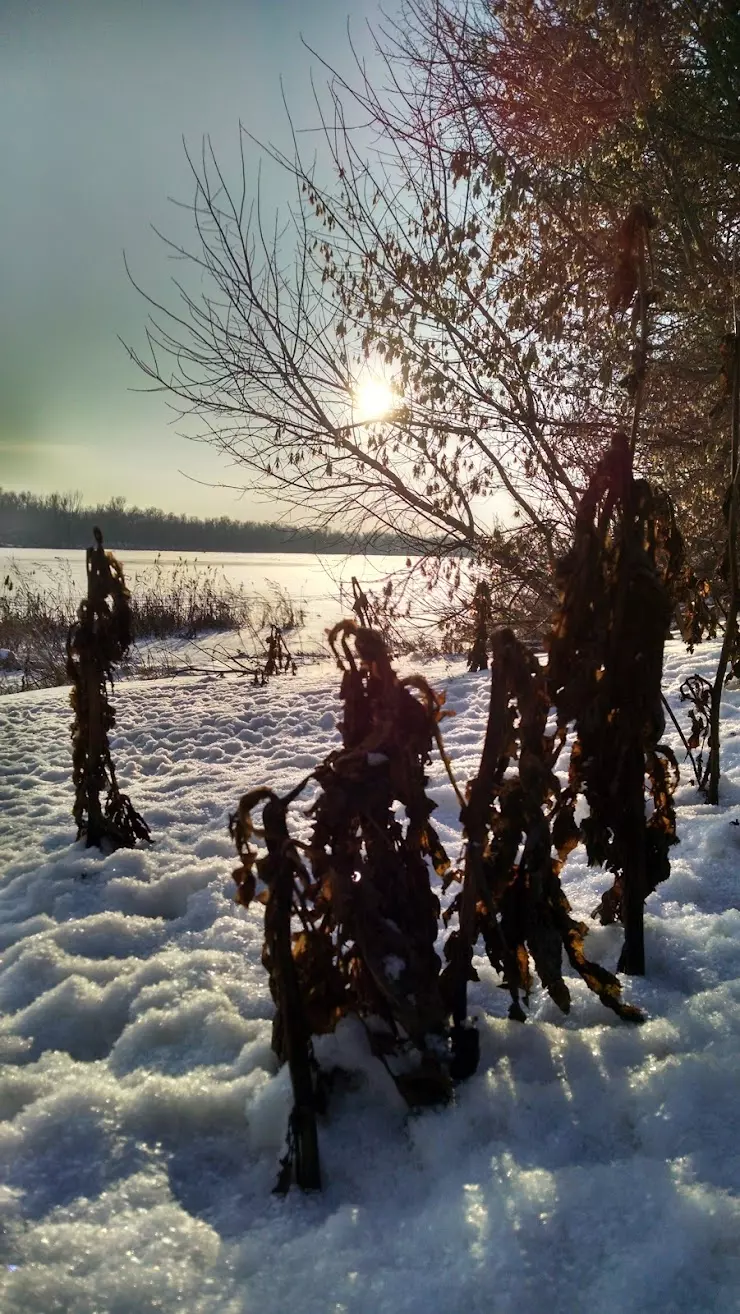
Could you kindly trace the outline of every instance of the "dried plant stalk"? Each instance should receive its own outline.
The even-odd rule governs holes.
[[[691,729],[689,740],[683,736],[688,755],[691,760],[698,789],[705,796],[708,790],[711,756],[711,718],[713,691],[711,683],[697,673],[682,682],[679,691],[681,701],[690,703],[688,711]]]
[[[659,743],[665,726],[661,696],[663,653],[672,611],[670,592],[681,564],[681,543],[664,502],[645,481],[634,479],[629,441],[620,432],[598,466],[579,507],[572,549],[559,565],[560,602],[549,642],[548,681],[561,732],[575,722],[576,737],[570,760],[570,789],[585,796],[591,812],[581,828],[590,864],[604,864],[615,876],[596,913],[606,922],[622,919],[626,939],[617,970],[642,974],[645,968],[643,916],[644,900],[669,873],[668,850],[676,841],[673,795],[678,771],[673,751]],[[653,805],[649,817],[645,811],[645,780]]]
[[[316,1115],[317,1098],[310,1026],[304,1003],[294,948],[295,942],[292,930],[295,884],[304,895],[310,885],[309,877],[288,831],[286,816],[288,807],[307,782],[302,782],[298,789],[284,799],[279,798],[270,790],[260,790],[244,796],[230,824],[243,864],[234,875],[239,887],[237,899],[248,907],[256,888],[256,877],[252,869],[258,854],[249,847],[253,829],[250,812],[258,805],[262,805],[266,856],[257,863],[257,871],[265,886],[265,937],[262,960],[269,975],[271,992],[277,1009],[273,1031],[273,1047],[281,1061],[288,1062],[294,1095],[294,1105],[288,1131],[288,1151],[283,1161],[276,1189],[280,1194],[288,1190],[292,1175],[302,1189],[320,1189],[321,1182]]]
[[[490,586],[482,580],[477,583],[473,599],[473,610],[475,618],[475,628],[473,640],[467,661],[468,671],[479,671],[488,669],[488,654],[491,626],[491,591]]]
[[[87,597],[79,605],[77,623],[71,627],[67,642],[67,674],[73,686],[70,699],[75,714],[72,728],[73,752],[74,814],[78,839],[84,837],[88,846],[133,847],[138,840],[151,842],[150,830],[127,796],[119,790],[110,751],[109,734],[115,724],[115,713],[109,694],[113,681],[113,668],[126,653],[132,640],[129,595],[121,565],[112,554],[104,550],[101,530],[94,528],[95,545],[87,550]]]
[[[468,981],[476,979],[471,957],[480,937],[488,957],[511,994],[510,1018],[523,1021],[532,983],[530,959],[544,988],[563,1011],[570,1011],[570,994],[561,974],[563,949],[572,965],[603,1003],[627,1021],[640,1021],[643,1014],[621,1000],[621,987],[616,977],[584,957],[585,924],[574,921],[558,875],[579,836],[573,817],[574,795],[561,787],[553,770],[566,736],[563,729],[547,734],[550,699],[545,670],[508,629],[495,632],[492,641],[492,671],[489,713],[480,768],[461,816],[467,836],[463,888],[446,912],[447,921],[457,912],[460,924],[446,942],[443,986],[453,1018],[453,1072],[460,1076],[468,1075],[477,1062],[476,1048],[465,1025]]]
[[[268,640],[266,658],[262,674],[264,683],[268,677],[290,671],[295,675],[297,670],[295,662],[289,650],[281,629],[276,625],[271,625]]]

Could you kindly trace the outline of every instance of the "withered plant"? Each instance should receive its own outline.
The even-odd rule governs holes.
[[[475,621],[475,626],[473,640],[467,659],[468,670],[472,672],[488,669],[488,647],[491,628],[491,589],[485,580],[479,580],[474,593],[472,605]]]
[[[690,567],[686,567],[674,586],[674,596],[676,604],[676,618],[681,636],[690,652],[706,638],[715,639],[722,621],[719,605],[714,595],[710,581],[705,577],[699,578]]]
[[[137,840],[152,841],[149,828],[126,794],[120,792],[111,756],[109,735],[115,724],[115,712],[110,699],[113,682],[113,669],[126,653],[132,641],[129,595],[121,565],[111,553],[104,550],[101,531],[97,527],[93,530],[95,545],[86,552],[87,580],[87,597],[80,603],[76,623],[70,627],[67,642],[67,674],[73,686],[70,699],[75,714],[71,730],[73,745],[73,780],[75,791],[74,815],[78,839],[84,836],[87,846],[133,847]]]
[[[267,652],[263,670],[266,678],[281,673],[290,671],[296,675],[296,664],[289,650],[282,631],[280,627],[273,624],[270,629],[267,645]]]
[[[315,1109],[318,1103],[317,1070],[311,1045],[312,1027],[311,1010],[303,992],[292,918],[297,915],[309,934],[315,902],[311,895],[313,881],[287,828],[287,809],[307,784],[305,780],[283,800],[266,788],[244,795],[229,826],[243,864],[233,873],[238,886],[237,900],[247,908],[256,894],[258,875],[264,889],[257,897],[265,904],[265,936],[262,961],[269,975],[271,993],[277,1009],[273,1027],[273,1047],[281,1062],[288,1062],[295,1103],[289,1119],[287,1154],[283,1160],[276,1190],[281,1193],[288,1190],[293,1175],[302,1189],[321,1189],[321,1179]],[[262,805],[263,835],[267,853],[260,861],[249,843],[254,831],[251,812]],[[332,979],[329,975],[325,1005],[331,1007]],[[331,953],[326,966],[333,968]]]
[[[351,582],[353,597],[352,610],[359,625],[368,628],[378,628],[380,623],[377,611],[364,591],[356,577],[352,575]]]
[[[447,939],[442,986],[453,1020],[453,1075],[464,1077],[478,1065],[475,1033],[466,1027],[468,981],[477,979],[471,960],[478,940],[482,939],[486,954],[511,994],[510,1019],[525,1021],[522,1000],[527,1003],[532,984],[531,961],[544,988],[564,1013],[570,1010],[570,994],[562,975],[563,949],[572,966],[606,1006],[628,1021],[641,1021],[642,1013],[621,1000],[621,985],[615,976],[585,957],[583,943],[588,927],[574,920],[559,878],[562,865],[579,838],[573,815],[574,793],[561,787],[553,770],[566,738],[566,726],[548,727],[551,702],[546,671],[508,628],[494,633],[492,644],[490,706],[480,767],[460,816],[467,836],[463,886],[444,914],[448,924],[457,913],[458,926]]]
[[[562,953],[603,1003],[627,1021],[641,1021],[641,1011],[623,1002],[618,978],[584,956],[586,925],[573,919],[559,876],[569,853],[583,839],[590,864],[604,865],[615,877],[596,912],[604,923],[621,918],[626,933],[618,971],[644,973],[643,905],[647,896],[669,873],[669,847],[676,842],[673,796],[679,773],[673,752],[659,743],[664,727],[661,681],[664,648],[683,560],[683,546],[669,499],[633,476],[631,443],[619,432],[597,467],[579,506],[572,548],[558,565],[559,605],[553,621],[545,667],[505,628],[492,636],[490,707],[480,768],[461,813],[466,839],[464,884],[445,912],[445,922],[459,921],[446,943],[442,986],[452,1017],[453,1076],[465,1077],[478,1065],[477,1036],[466,1024],[468,981],[476,979],[472,959],[478,939],[511,995],[510,1018],[522,1021],[532,984],[531,962],[544,988],[565,1013],[571,997],[562,975]],[[554,766],[573,729],[567,787],[561,787]],[[589,803],[589,815],[579,826],[574,816],[579,794]],[[477,647],[486,645],[483,622]]]
[[[457,789],[439,731],[444,699],[419,676],[400,680],[392,669],[383,637],[353,621],[342,621],[328,636],[342,671],[342,745],[285,798],[263,788],[244,795],[230,825],[242,863],[234,873],[238,901],[248,907],[255,898],[266,904],[263,958],[276,1008],[272,1048],[289,1065],[295,1098],[277,1190],[287,1190],[293,1178],[306,1189],[320,1186],[316,1116],[322,1093],[310,1038],[333,1030],[341,1018],[351,1013],[363,1021],[372,1047],[411,1106],[447,1100],[454,1081],[473,1074],[478,1064],[477,1032],[467,1025],[467,981],[474,979],[473,956],[478,939],[511,993],[510,1017],[523,1021],[532,981],[530,961],[553,1000],[567,1013],[571,1003],[562,968],[563,954],[601,1001],[625,1020],[641,1021],[641,1011],[622,1000],[619,979],[584,956],[585,925],[574,919],[560,881],[561,866],[580,837],[573,813],[578,790],[573,784],[581,739],[574,746],[570,783],[562,788],[553,769],[567,737],[567,720],[551,726],[552,690],[547,671],[509,629],[493,636],[490,709],[480,769],[465,799]],[[459,918],[446,943],[444,972],[435,950],[441,907],[431,884],[432,868],[446,885],[456,878],[430,819],[435,805],[427,795],[425,768],[435,742],[456,790],[467,839],[463,886],[444,914],[445,925]],[[304,843],[289,833],[288,810],[313,778],[320,790],[309,811],[313,829]],[[671,809],[667,784],[658,799],[661,757],[652,747],[655,807],[649,825]],[[261,858],[251,840],[258,833],[267,849]],[[262,830],[258,832],[252,814],[262,809]]]
[[[660,743],[664,725],[661,685],[664,645],[671,617],[670,589],[681,563],[681,544],[664,499],[632,473],[632,450],[625,434],[618,433],[596,469],[578,511],[572,548],[558,565],[560,601],[549,642],[548,680],[560,734],[574,723],[576,736],[570,759],[571,795],[584,794],[590,814],[580,826],[590,864],[603,865],[615,875],[612,887],[602,898],[597,914],[606,923],[621,919],[626,937],[617,970],[642,974],[645,968],[643,918],[644,900],[670,872],[668,850],[676,840],[673,796],[678,768],[672,751]],[[646,817],[645,782],[652,806]]]
[[[684,740],[693,768],[698,789],[705,795],[708,791],[711,757],[711,719],[713,688],[709,681],[698,674],[694,674],[682,682],[679,691],[680,701],[689,703],[688,712],[691,730],[688,740]]]
[[[287,1189],[292,1175],[304,1188],[320,1184],[315,1129],[316,1080],[310,1036],[330,1032],[342,1017],[352,1013],[364,1022],[373,1051],[383,1062],[411,1106],[446,1100],[452,1088],[447,1053],[448,1013],[440,986],[440,961],[435,951],[440,904],[430,885],[429,859],[440,875],[450,864],[429,818],[435,806],[426,793],[425,767],[438,730],[444,700],[420,676],[400,680],[392,669],[383,637],[353,621],[343,621],[330,632],[330,642],[342,672],[342,745],[285,799],[263,789],[244,795],[230,826],[242,861],[235,874],[239,901],[247,907],[256,896],[265,903],[265,938],[263,956],[277,1010],[273,1032],[273,1049],[290,1064],[295,1104],[290,1123],[288,1150],[277,1189]],[[320,790],[309,811],[314,823],[308,844],[299,844],[288,832],[287,811],[313,777]],[[251,813],[261,806],[266,855],[260,859],[250,842],[255,831]]]
[[[238,674],[251,676],[251,682],[254,687],[263,687],[267,685],[268,679],[276,675],[291,672],[294,676],[297,671],[296,663],[287,645],[281,627],[273,623],[270,627],[266,643],[253,632],[253,637],[264,650],[261,655],[251,656],[244,652],[234,653],[224,652],[221,660],[226,669]],[[225,673],[222,666],[221,673]]]

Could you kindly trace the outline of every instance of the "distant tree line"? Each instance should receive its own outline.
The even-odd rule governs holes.
[[[290,552],[315,552],[324,553],[354,551],[383,554],[405,552],[405,545],[394,534],[359,535],[319,529],[295,529],[277,524],[235,520],[228,517],[199,518],[174,514],[152,507],[144,509],[127,506],[124,497],[115,497],[105,504],[85,506],[80,493],[72,492],[39,496],[27,491],[15,492],[0,488],[0,546],[57,549],[83,549],[90,545],[93,525],[100,524],[110,548],[159,551]]]

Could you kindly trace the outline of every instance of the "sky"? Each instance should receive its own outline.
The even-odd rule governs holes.
[[[118,339],[143,347],[146,307],[126,277],[123,252],[139,283],[156,294],[163,291],[173,269],[151,226],[180,235],[185,219],[171,201],[188,202],[192,192],[182,138],[197,152],[208,133],[221,161],[235,160],[239,120],[259,138],[286,147],[289,139],[280,78],[295,122],[309,130],[318,122],[310,82],[326,79],[319,62],[301,43],[301,37],[340,72],[352,69],[346,22],[359,52],[371,54],[367,23],[380,21],[376,0],[57,0],[0,0],[0,233],[0,486],[37,492],[80,490],[88,503],[123,495],[129,502],[197,515],[225,514],[241,518],[275,519],[278,508],[212,484],[239,482],[239,473],[208,447],[181,437],[163,396],[139,391],[146,385]],[[265,209],[287,203],[291,187],[273,166],[262,173]],[[259,153],[249,158],[256,184]]]

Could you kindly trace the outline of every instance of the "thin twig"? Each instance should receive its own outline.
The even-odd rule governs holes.
[[[702,788],[701,776],[695,759],[693,753],[682,729],[664,694],[661,692],[661,698],[663,705],[680,737],[692,766],[698,788]]]

